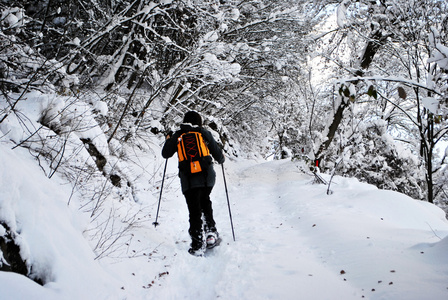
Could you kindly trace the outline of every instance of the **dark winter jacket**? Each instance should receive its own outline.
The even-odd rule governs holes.
[[[192,131],[199,132],[202,134],[204,141],[207,145],[210,151],[211,156],[220,164],[224,163],[225,158],[221,150],[210,132],[202,127],[194,127],[189,124],[181,124],[180,129],[173,134],[169,139],[167,139],[162,150],[162,157],[167,158],[172,157],[177,151],[178,138],[184,133]],[[216,176],[212,163],[211,163],[199,173],[191,174],[183,171],[179,168],[179,175],[181,182],[182,192],[184,193],[189,189],[201,187],[214,187]]]

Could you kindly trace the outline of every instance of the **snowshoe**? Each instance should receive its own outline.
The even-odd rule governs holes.
[[[201,257],[199,256],[204,256],[205,252],[205,249],[201,247],[202,248],[197,249],[191,248],[188,250],[189,254],[192,254],[190,255]]]

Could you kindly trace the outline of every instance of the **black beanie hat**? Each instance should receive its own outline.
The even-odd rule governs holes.
[[[202,121],[201,117],[197,112],[193,111],[190,111],[186,113],[183,120],[183,123],[189,123],[193,125],[202,126]]]

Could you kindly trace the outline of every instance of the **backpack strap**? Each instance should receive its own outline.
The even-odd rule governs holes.
[[[180,162],[185,160],[187,159],[187,155],[185,149],[185,148],[182,141],[183,140],[183,136],[187,133],[183,133],[178,139],[177,147],[178,149],[177,154],[178,152],[178,157]]]

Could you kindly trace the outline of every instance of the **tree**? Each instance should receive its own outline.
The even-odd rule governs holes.
[[[224,5],[220,8],[225,17],[221,19],[218,32],[219,36],[215,49],[223,49],[222,45],[226,45],[227,51],[222,51],[217,55],[227,61],[236,63],[242,67],[237,80],[231,84],[223,82],[204,90],[199,96],[207,95],[207,99],[213,99],[214,103],[218,102],[218,106],[203,102],[207,114],[215,116],[223,120],[222,124],[243,146],[246,152],[253,152],[250,148],[253,144],[261,147],[256,150],[266,152],[264,139],[275,127],[273,139],[278,139],[282,134],[286,119],[282,107],[289,107],[294,111],[302,105],[298,102],[296,80],[300,77],[307,76],[307,72],[304,68],[307,58],[306,53],[312,49],[312,43],[307,36],[324,16],[321,12],[322,5],[319,1],[311,4],[307,1],[283,1],[242,1],[235,7]],[[295,113],[291,111],[293,119]]]
[[[345,111],[349,106],[364,102],[369,97],[380,103],[382,110],[377,112],[377,117],[388,121],[388,132],[397,132],[409,141],[408,145],[415,153],[419,153],[426,170],[425,175],[427,199],[432,203],[435,198],[434,176],[440,169],[442,160],[438,159],[434,153],[438,142],[446,137],[447,125],[444,119],[446,100],[446,86],[440,79],[445,77],[446,72],[443,65],[436,63],[436,53],[440,56],[442,44],[435,42],[447,37],[447,27],[443,25],[448,6],[442,1],[427,1],[423,0],[406,3],[391,1],[370,2],[372,1],[343,2],[339,7],[338,23],[347,36],[355,36],[366,45],[362,48],[355,44],[354,49],[360,53],[358,61],[347,61],[347,75],[340,78],[339,96],[341,100],[338,104],[328,130],[327,139],[323,141],[316,154],[318,158],[324,155],[342,122]]]

